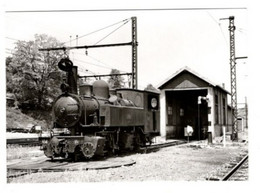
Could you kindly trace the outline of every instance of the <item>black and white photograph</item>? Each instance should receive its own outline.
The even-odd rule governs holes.
[[[248,190],[255,180],[259,163],[256,158],[260,149],[255,143],[257,125],[252,124],[251,115],[255,115],[256,101],[251,98],[251,93],[257,93],[257,86],[251,82],[251,70],[256,71],[252,65],[250,44],[257,44],[252,38],[251,28],[253,16],[250,12],[251,1],[180,1],[176,2],[166,1],[105,1],[101,0],[93,1],[52,1],[10,0],[1,3],[2,32],[1,59],[6,64],[1,66],[1,102],[2,106],[1,157],[1,179],[4,185],[4,192],[46,192],[51,191],[74,192],[78,191],[113,192],[180,192],[222,192],[234,189],[238,192]]]

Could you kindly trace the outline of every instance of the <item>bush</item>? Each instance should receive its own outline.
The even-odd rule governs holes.
[[[26,129],[26,128],[29,124],[34,125],[39,125],[45,130],[51,127],[51,117],[50,112],[35,110],[34,111],[30,110],[23,112],[20,110],[19,109],[7,108],[6,111],[6,127],[9,128],[21,128]]]

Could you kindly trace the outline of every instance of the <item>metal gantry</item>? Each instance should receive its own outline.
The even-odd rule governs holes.
[[[90,45],[67,47],[57,47],[49,48],[39,49],[39,51],[47,51],[60,50],[64,50],[64,53],[66,50],[77,49],[82,49],[97,48],[107,47],[124,46],[132,46],[132,74],[131,72],[132,78],[132,87],[133,89],[137,89],[137,48],[138,44],[137,39],[137,24],[136,17],[132,17],[132,42],[122,43],[109,44],[97,45]],[[108,76],[106,75],[102,75],[99,77],[104,76]],[[122,75],[126,75],[124,74],[119,74]],[[96,77],[99,75],[95,76]],[[128,73],[127,75],[129,75]]]

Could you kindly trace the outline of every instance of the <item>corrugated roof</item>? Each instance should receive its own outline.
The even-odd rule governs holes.
[[[214,87],[217,87],[226,92],[229,94],[231,93],[229,92],[222,87],[218,85],[206,78],[202,76],[198,73],[193,70],[187,66],[185,66],[174,73],[166,79],[160,83],[157,87],[159,89],[168,82],[181,73],[185,71],[186,71],[194,75],[208,83]]]

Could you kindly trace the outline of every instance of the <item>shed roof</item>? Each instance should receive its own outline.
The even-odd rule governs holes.
[[[231,93],[229,92],[222,87],[218,85],[206,78],[202,76],[201,75],[190,68],[186,66],[182,68],[177,71],[166,79],[159,84],[157,88],[160,89],[169,82],[173,80],[175,77],[184,72],[185,72],[185,71],[190,73],[200,79],[206,82],[210,85],[214,87],[218,87],[219,88],[225,92],[229,94]]]

